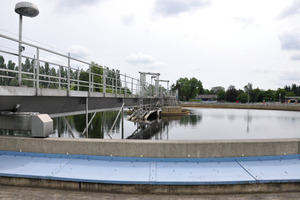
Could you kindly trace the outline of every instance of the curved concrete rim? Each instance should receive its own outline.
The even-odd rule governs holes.
[[[22,137],[0,136],[0,151],[7,151],[30,152],[40,153],[59,154],[93,155],[104,156],[127,157],[141,157],[164,158],[211,158],[234,157],[264,156],[289,155],[300,154],[300,139],[282,139],[260,140],[235,140],[201,141],[166,141],[132,140],[114,140],[92,139],[55,138],[32,138]]]

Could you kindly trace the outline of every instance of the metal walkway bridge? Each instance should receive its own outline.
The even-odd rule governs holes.
[[[12,59],[5,65],[4,60],[0,61],[0,111],[16,110],[16,105],[26,101],[19,107],[18,111],[27,112],[37,112],[46,113],[52,115],[58,115],[77,114],[81,111],[85,111],[85,107],[79,104],[83,104],[83,98],[90,98],[91,103],[88,110],[93,110],[118,107],[122,106],[122,99],[126,99],[125,106],[139,105],[139,99],[143,98],[146,103],[150,103],[150,99],[158,99],[164,97],[173,97],[176,95],[170,93],[168,81],[159,79],[160,73],[140,72],[140,79],[136,78],[120,73],[120,71],[101,66],[93,62],[89,62],[72,57],[69,52],[67,55],[30,43],[22,41],[0,34],[0,40],[1,44],[5,44],[10,51],[6,50],[4,45],[1,45],[0,53],[5,58]],[[22,57],[22,67],[16,66],[12,60],[16,59],[23,50]],[[151,84],[146,82],[146,75],[151,75]],[[167,82],[167,89],[160,86],[160,82]],[[17,49],[19,42],[23,46],[22,51]],[[94,103],[95,98],[102,100],[101,103]],[[155,78],[155,85],[152,85],[152,78]],[[77,99],[72,101],[70,97]],[[103,100],[108,97],[108,101]],[[14,45],[17,48],[13,49]],[[60,107],[64,105],[63,109]]]
[[[152,106],[177,105],[177,100],[174,93],[169,90],[169,81],[164,80],[160,80],[160,73],[140,72],[140,78],[134,78],[125,74],[120,73],[120,71],[101,66],[95,63],[82,60],[72,57],[69,52],[67,55],[30,43],[22,41],[0,34],[1,49],[0,50],[0,57],[12,59],[6,64],[2,58],[0,61],[0,113],[5,117],[11,113],[38,113],[47,114],[51,117],[55,117],[72,115],[93,113],[107,110],[118,109],[125,107],[139,106],[141,110],[146,106]],[[17,59],[21,59],[22,66],[16,66],[12,60]],[[147,82],[146,76],[151,74],[151,85]],[[167,82],[167,87],[165,88],[160,85],[161,82]],[[156,84],[152,84],[153,77]],[[23,48],[16,48],[19,46]]]

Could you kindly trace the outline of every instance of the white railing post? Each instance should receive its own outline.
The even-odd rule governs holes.
[[[78,66],[77,75],[77,91],[79,91],[79,77],[80,73],[79,68]]]
[[[36,82],[36,57],[34,54],[33,67],[33,88],[35,88]]]
[[[37,48],[36,57],[37,55],[36,60],[36,86],[37,94],[39,97],[39,65],[40,67],[39,58],[39,48]]]
[[[68,84],[67,82],[68,86],[67,84],[68,92],[68,96],[70,96],[70,74],[71,76],[70,71],[70,53],[68,53],[68,71],[67,78]]]
[[[117,95],[118,88],[117,79],[117,70],[115,73],[115,94]]]
[[[59,67],[58,73],[59,75],[59,89],[61,89],[61,71],[62,67],[60,65]]]
[[[91,72],[92,74],[91,68],[92,70],[91,65],[89,65],[89,77],[88,90],[88,96],[90,96],[91,88]]]
[[[103,72],[103,91],[105,97],[106,89],[106,70],[104,67]]]
[[[126,78],[126,74],[125,72],[124,81],[125,79],[125,83],[124,86],[125,84],[124,89],[125,89],[124,94],[126,97],[127,93],[127,83]]]
[[[131,91],[133,97],[133,78],[131,78]]]

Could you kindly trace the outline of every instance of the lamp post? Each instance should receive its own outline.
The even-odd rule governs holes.
[[[281,103],[281,93],[279,93],[279,103]]]
[[[32,3],[28,2],[20,2],[15,5],[15,11],[18,15],[19,13],[19,46],[18,50],[19,54],[18,61],[19,70],[18,77],[18,82],[19,86],[21,86],[22,80],[21,81],[22,77],[21,74],[22,68],[21,63],[22,65],[22,52],[24,49],[22,46],[22,16],[32,17],[36,17],[39,13],[39,11],[36,5]]]

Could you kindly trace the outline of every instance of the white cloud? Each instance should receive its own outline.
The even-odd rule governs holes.
[[[126,15],[122,17],[122,21],[125,25],[129,25],[133,23],[135,19],[133,15]]]
[[[239,17],[234,17],[233,20],[237,23],[246,24],[244,25],[249,25],[253,24],[255,20],[254,19],[254,18]]]
[[[56,3],[56,10],[60,11],[65,13],[65,12],[69,13],[70,12],[74,12],[78,9],[80,9],[84,7],[92,6],[103,0],[58,0]]]
[[[87,48],[80,45],[72,45],[69,49],[69,51],[72,57],[73,56],[78,57],[86,59],[89,58],[90,54],[91,56],[91,51]]]
[[[291,5],[287,7],[282,11],[278,17],[278,18],[282,19],[285,18],[298,14],[300,14],[300,1],[298,0],[294,0],[292,4],[293,5]]]
[[[299,61],[300,59],[300,54],[294,54],[296,55],[292,55],[291,58],[292,60]]]
[[[211,2],[210,0],[156,0],[155,5],[155,12],[164,16],[175,16],[185,12],[187,12],[201,8],[208,6]]]
[[[137,53],[134,53],[130,54],[127,58],[127,62],[131,64],[139,65],[140,64],[149,65],[153,64],[157,62],[157,59],[149,55],[139,53],[135,54]]]
[[[281,74],[279,78],[280,80],[289,81],[299,81],[300,79],[300,73],[296,71],[291,72],[291,71],[289,72],[285,72]]]
[[[281,43],[281,49],[284,50],[290,51],[293,50],[300,50],[300,35],[299,31],[289,31],[291,32],[286,32],[280,35],[279,38],[279,39]]]

